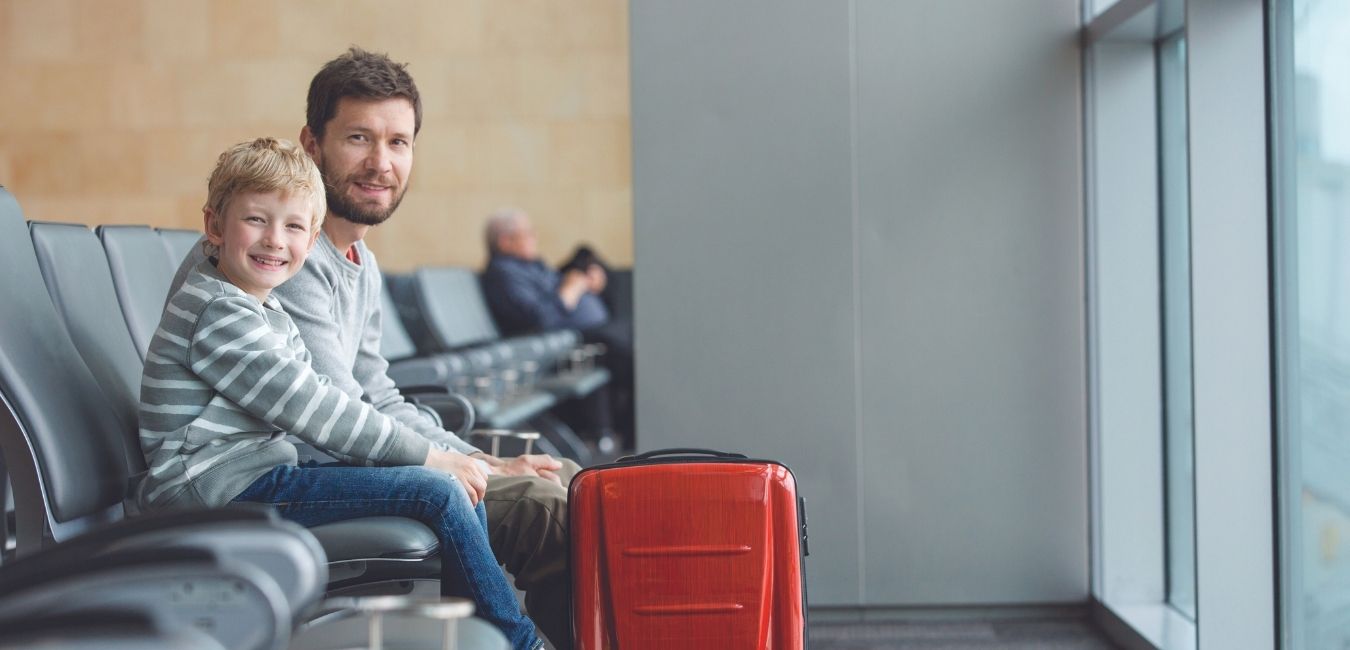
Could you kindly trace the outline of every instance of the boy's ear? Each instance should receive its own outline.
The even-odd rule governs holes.
[[[209,242],[215,246],[220,246],[223,239],[223,232],[215,211],[210,208],[203,208],[203,229]]]
[[[302,147],[311,158],[317,162],[319,161],[320,153],[318,140],[311,131],[308,125],[302,127],[299,139]]]
[[[311,252],[315,245],[322,231],[321,228],[315,228],[312,234],[307,250]]]

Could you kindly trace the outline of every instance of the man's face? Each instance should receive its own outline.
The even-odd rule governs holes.
[[[515,220],[512,228],[502,235],[498,243],[499,250],[508,255],[531,261],[538,257],[537,238],[531,223],[528,219],[520,217]]]
[[[315,139],[306,128],[302,135],[302,143],[321,171],[325,184],[329,211],[333,215],[361,225],[378,225],[390,217],[401,201],[406,191],[413,160],[415,113],[412,103],[402,98],[371,101],[343,97],[339,102],[336,114],[326,125],[322,139]]]

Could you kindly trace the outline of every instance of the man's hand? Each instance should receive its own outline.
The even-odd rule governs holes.
[[[588,287],[590,292],[598,295],[602,294],[607,284],[607,276],[603,267],[598,264],[593,264],[586,269],[585,274],[588,280]]]
[[[574,269],[566,272],[561,281],[558,290],[558,295],[566,307],[570,310],[575,308],[581,297],[589,291],[591,282],[586,272]]]
[[[546,454],[536,454],[524,455],[503,459],[483,454],[484,459],[493,467],[494,471],[503,475],[516,476],[536,476],[552,481],[561,486],[562,482],[556,471],[563,467],[561,462]]]
[[[424,466],[454,475],[464,487],[472,504],[476,506],[482,499],[486,491],[487,477],[482,468],[475,459],[461,453],[440,450],[433,447],[428,453]]]

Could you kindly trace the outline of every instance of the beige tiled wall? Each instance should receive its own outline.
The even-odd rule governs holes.
[[[544,256],[558,262],[579,241],[589,242],[619,265],[632,264],[632,231],[627,4],[621,0],[0,0],[0,182],[16,194],[29,218],[94,223],[140,223],[198,228],[206,178],[217,154],[234,142],[257,136],[299,137],[308,82],[320,65],[353,43],[408,63],[423,95],[424,115],[410,190],[397,215],[369,237],[385,266],[399,271],[421,264],[482,264],[481,223],[487,212],[502,205],[520,206],[535,215]]]

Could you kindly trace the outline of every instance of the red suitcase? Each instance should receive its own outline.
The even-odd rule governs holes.
[[[801,650],[806,644],[806,598],[802,560],[807,553],[804,502],[797,496],[794,477],[785,465],[738,455],[694,449],[670,449],[647,453],[578,472],[569,489],[575,647],[579,650],[717,650]]]

